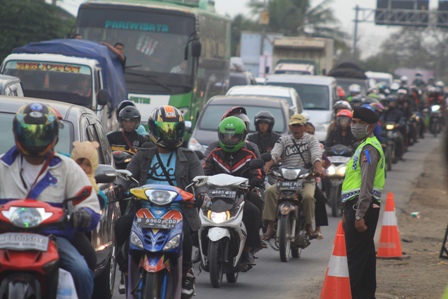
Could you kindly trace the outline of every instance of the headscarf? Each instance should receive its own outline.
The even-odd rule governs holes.
[[[98,167],[98,153],[99,143],[96,141],[86,141],[82,142],[78,141],[73,141],[73,149],[71,154],[72,160],[76,161],[81,158],[86,159],[90,162],[92,170],[90,174],[86,174],[90,181],[95,191],[98,192],[98,187],[96,181],[94,177],[96,171]]]

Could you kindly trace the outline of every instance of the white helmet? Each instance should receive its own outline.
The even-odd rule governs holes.
[[[404,83],[406,83],[408,81],[408,77],[404,75],[400,77],[400,81]]]
[[[349,92],[352,93],[360,93],[361,91],[361,86],[357,84],[353,84],[349,86]]]
[[[444,88],[445,85],[444,84],[442,81],[437,81],[435,84],[435,86],[439,87]]]

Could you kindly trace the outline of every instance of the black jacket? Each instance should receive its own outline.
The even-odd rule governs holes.
[[[256,144],[261,154],[270,152],[281,135],[274,132],[269,133],[265,134],[261,134],[260,132],[254,132],[256,133],[252,133],[247,136],[247,140],[252,142]]]
[[[350,147],[354,147],[354,144],[358,142],[358,141],[353,135],[350,128],[347,128],[347,134],[346,136],[342,136],[342,130],[340,126],[337,126],[334,130],[330,131],[325,141],[325,148],[329,148],[337,144],[341,144]]]
[[[107,135],[106,135],[112,150],[132,151],[130,145],[135,149],[134,152],[138,149],[142,147],[143,143],[147,142],[146,138],[140,135],[135,131],[130,132],[130,133],[119,130],[108,133]],[[126,140],[124,136],[128,139]]]

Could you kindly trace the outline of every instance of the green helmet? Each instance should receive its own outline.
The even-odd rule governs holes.
[[[221,147],[225,152],[232,153],[239,151],[243,146],[245,142],[246,132],[246,126],[244,122],[240,118],[233,116],[223,119],[219,125],[218,131],[219,143]]]

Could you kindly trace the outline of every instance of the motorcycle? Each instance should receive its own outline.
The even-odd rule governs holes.
[[[331,163],[327,170],[327,177],[329,181],[328,192],[328,197],[327,197],[330,208],[331,206],[332,216],[334,217],[338,216],[338,207],[341,201],[342,183],[345,177],[346,164],[349,161],[353,151],[351,148],[341,144],[336,144],[327,150],[327,155],[328,159]]]
[[[115,165],[116,168],[119,169],[126,169],[127,166],[131,160],[134,155],[134,154],[131,153],[126,151],[114,151],[112,152]]]
[[[181,212],[175,209],[181,204],[194,203],[194,195],[179,188],[167,185],[155,185],[150,184],[130,189],[131,201],[139,201],[143,205],[136,213],[133,220],[130,238],[128,273],[125,286],[126,298],[156,298],[165,299],[172,298],[176,299],[181,297],[182,267],[182,243],[183,237],[182,232],[183,218]]]
[[[223,274],[226,274],[226,279],[228,283],[236,283],[238,278],[238,273],[249,270],[252,266],[240,262],[245,244],[247,233],[246,228],[243,222],[243,211],[246,193],[249,191],[249,180],[243,177],[239,177],[227,174],[217,174],[210,176],[198,176],[193,179],[193,186],[197,187],[204,185],[208,185],[208,191],[211,202],[209,209],[204,209],[200,211],[201,227],[199,231],[199,248],[201,255],[201,268],[210,273],[210,282],[214,288],[219,288],[222,282]],[[255,159],[250,162],[250,169],[261,168],[265,163],[259,159]]]
[[[64,293],[57,287],[61,277],[68,277],[72,282],[72,277],[70,273],[59,268],[59,256],[57,246],[53,236],[44,234],[49,230],[64,230],[70,219],[70,212],[69,203],[73,202],[80,203],[92,193],[92,187],[88,186],[82,189],[77,196],[64,200],[61,207],[56,207],[42,201],[27,199],[20,199],[12,200],[0,206],[0,225],[1,229],[0,240],[0,298],[28,299],[33,298],[37,299],[48,298],[60,298],[68,293],[77,298],[76,291],[73,283],[70,289],[65,289]]]
[[[433,137],[437,137],[437,134],[441,132],[442,126],[442,115],[441,106],[439,105],[432,105],[430,108],[430,115],[429,128],[430,132],[435,136]]]
[[[386,166],[387,171],[391,171],[392,169],[392,163],[397,163],[398,159],[396,156],[396,144],[397,134],[398,134],[395,129],[396,127],[395,123],[391,122],[387,122],[384,127],[385,129],[386,145],[384,153],[385,153],[386,162],[387,168]]]
[[[301,196],[299,192],[303,187],[304,181],[310,178],[318,175],[307,169],[297,168],[285,166],[280,166],[279,168],[271,169],[271,174],[278,179],[276,184],[277,188],[280,192],[280,196],[278,200],[278,208],[276,223],[277,229],[274,244],[272,247],[280,252],[280,260],[287,263],[292,255],[293,258],[300,258],[301,250],[310,245],[310,239],[306,231],[305,217],[301,203]]]

